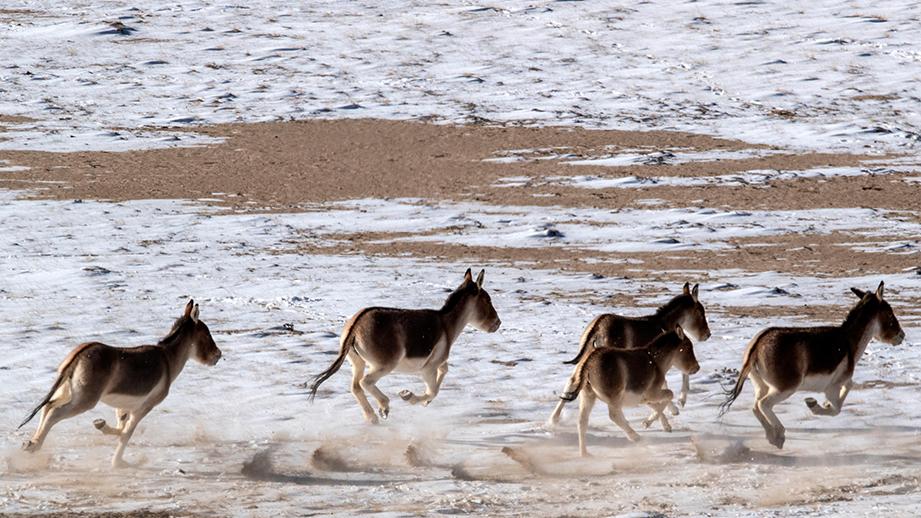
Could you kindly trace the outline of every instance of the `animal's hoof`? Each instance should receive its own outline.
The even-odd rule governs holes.
[[[23,445],[22,449],[27,452],[32,453],[36,452],[40,449],[39,444],[31,440],[30,440],[23,444]]]
[[[644,428],[647,429],[651,426],[653,420],[647,419],[642,422]]]
[[[805,404],[811,409],[818,407],[818,403],[816,399],[811,397],[807,398],[805,398]]]
[[[672,416],[676,416],[680,414],[678,407],[674,405],[670,405],[670,407],[669,409]]]
[[[104,429],[106,425],[106,421],[103,419],[97,419],[93,421],[93,426],[98,430],[102,430]]]
[[[778,449],[782,449],[785,442],[785,435],[781,433],[768,438],[769,442]]]
[[[585,451],[581,451],[579,455],[583,458],[589,458],[593,457],[589,452]]]
[[[413,394],[411,391],[407,390],[404,389],[399,392],[399,396],[405,401],[410,401],[408,400],[412,399]]]
[[[670,433],[672,432],[672,428],[670,424],[667,424],[663,425],[663,430],[666,432]]]
[[[640,441],[641,437],[637,434],[633,433],[635,434],[628,435],[627,437],[630,442],[636,442]]]
[[[114,469],[124,469],[133,467],[132,465],[128,463],[121,459],[117,459],[112,461],[111,466]]]
[[[682,408],[684,408],[686,403],[686,399],[682,397],[678,401],[678,406]]]
[[[381,407],[383,408],[379,408],[378,412],[381,418],[386,419],[388,418],[389,414],[389,408],[387,408]]]

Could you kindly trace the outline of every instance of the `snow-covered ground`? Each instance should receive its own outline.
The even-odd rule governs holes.
[[[800,234],[851,233],[851,247],[884,261],[887,254],[918,254],[918,213],[864,208],[742,212],[695,206],[610,211],[566,207],[511,207],[432,200],[357,200],[309,207],[301,214],[232,215],[193,201],[68,202],[17,199],[20,193],[0,190],[0,428],[0,512],[166,510],[177,514],[285,516],[297,513],[400,516],[420,514],[567,515],[914,515],[921,477],[921,405],[917,405],[921,313],[909,303],[921,298],[919,270],[843,278],[746,271],[721,263],[706,271],[645,271],[623,278],[492,264],[459,264],[407,258],[296,254],[298,244],[327,244],[350,232],[397,232],[399,241],[535,248],[563,247],[623,253],[724,250],[732,240]],[[440,122],[500,122],[628,129],[679,129],[783,147],[734,151],[612,149],[599,156],[569,155],[567,148],[497,152],[492,161],[558,160],[571,176],[538,180],[590,188],[666,185],[746,186],[770,181],[911,171],[918,165],[921,13],[915,2],[643,2],[512,1],[499,3],[367,2],[152,2],[7,0],[0,7],[0,114],[30,117],[24,122],[0,118],[0,150],[108,151],[215,143],[185,130],[200,124],[328,117],[430,118]],[[671,435],[654,428],[635,446],[596,408],[589,440],[595,459],[578,460],[571,410],[556,434],[542,427],[570,370],[559,362],[572,356],[584,325],[599,312],[646,313],[680,289],[677,279],[699,281],[714,337],[696,348],[702,369]],[[772,450],[749,409],[750,387],[721,423],[716,410],[749,337],[768,324],[805,324],[802,306],[832,305],[842,318],[854,299],[847,287],[873,288],[882,279],[909,338],[900,348],[873,343],[857,368],[855,389],[837,418],[815,418],[797,396],[777,409],[789,432],[785,451]],[[426,409],[394,401],[391,418],[378,428],[364,425],[343,371],[327,382],[311,406],[301,385],[332,362],[344,319],[365,305],[438,307],[467,267],[487,267],[487,284],[504,325],[496,335],[466,331],[452,351],[451,368],[439,397]],[[17,450],[36,424],[12,431],[49,387],[59,360],[78,342],[95,339],[118,345],[150,344],[165,334],[189,297],[195,298],[225,357],[217,367],[187,367],[167,399],[142,423],[125,456],[139,469],[113,472],[107,467],[114,443],[91,427],[92,418],[112,416],[104,407],[56,426],[42,453],[31,457]],[[576,175],[582,165],[670,164],[755,157],[804,150],[908,154],[864,166],[685,177],[609,178]],[[641,307],[613,308],[589,301],[634,292]],[[379,384],[386,393],[420,386],[418,379],[393,375]],[[533,460],[530,473],[500,450]],[[504,178],[499,185],[528,185],[534,177]],[[745,316],[769,305],[778,318]],[[23,167],[0,160],[0,175]],[[637,426],[643,409],[627,414]]]
[[[4,468],[0,508],[8,511],[157,509],[237,515],[287,513],[294,507],[349,515],[361,510],[384,513],[463,512],[518,514],[528,498],[535,513],[658,511],[664,505],[678,514],[822,511],[858,515],[876,508],[908,513],[912,499],[899,493],[917,473],[920,406],[913,404],[921,361],[917,355],[919,314],[898,301],[921,297],[921,277],[916,272],[846,279],[795,277],[775,272],[712,271],[701,289],[714,337],[697,348],[703,371],[694,377],[688,406],[674,421],[676,432],[646,431],[644,444],[629,447],[601,409],[595,412],[590,440],[596,459],[577,461],[573,421],[567,419],[555,436],[542,427],[570,370],[559,362],[573,355],[581,328],[597,313],[614,309],[580,300],[579,293],[643,293],[634,314],[649,311],[681,288],[648,272],[627,279],[490,265],[439,264],[421,260],[289,254],[308,232],[315,239],[342,232],[339,222],[365,214],[356,229],[373,220],[395,222],[389,230],[439,232],[438,223],[473,208],[360,201],[361,213],[341,204],[302,214],[228,215],[190,202],[140,201],[127,203],[16,201],[6,192],[0,207],[3,284],[0,289],[0,343],[5,344],[0,426],[11,431],[51,384],[56,365],[77,342],[93,339],[121,345],[149,343],[164,335],[187,299],[194,296],[225,355],[218,367],[189,366],[166,401],[143,422],[126,455],[143,466],[126,474],[112,474],[106,464],[114,442],[91,428],[92,418],[112,416],[105,406],[58,425],[37,458],[16,451],[36,424],[0,436]],[[856,372],[859,384],[839,418],[818,419],[796,397],[780,408],[789,429],[787,450],[775,456],[748,410],[750,388],[722,423],[715,418],[728,368],[737,368],[746,342],[763,325],[801,323],[798,306],[832,304],[843,314],[853,301],[848,286],[871,287],[885,279],[909,339],[899,349],[874,342]],[[349,314],[368,304],[437,308],[468,266],[487,268],[487,285],[504,325],[496,335],[467,330],[452,351],[451,369],[439,398],[425,409],[395,401],[390,419],[377,429],[364,424],[349,391],[346,371],[327,381],[313,406],[299,385],[330,364],[337,349],[337,333]],[[788,316],[767,321],[730,315],[726,308],[777,303],[790,307]],[[473,238],[492,231],[492,241],[511,241],[491,220],[487,225],[443,229],[442,240]],[[535,458],[552,476],[536,479],[500,452],[507,445]],[[862,481],[874,484],[877,493],[858,492],[866,505],[857,507],[834,494]],[[663,221],[694,217],[691,211],[662,210],[642,217],[651,230]],[[387,394],[421,385],[415,378],[393,375],[380,382]],[[521,207],[504,211],[511,225],[528,225],[535,214]],[[802,218],[820,231],[833,222],[804,212]],[[723,456],[698,458],[691,438]],[[630,214],[597,213],[598,220],[634,222]],[[410,467],[403,456],[411,444],[415,453],[423,467]],[[755,452],[733,456],[740,438]],[[416,216],[394,217],[409,206]],[[723,231],[745,234],[743,224]],[[685,272],[687,280],[696,281],[700,272]],[[629,413],[636,425],[644,410]],[[664,471],[681,477],[677,487]]]
[[[921,85],[921,12],[914,1],[866,2],[820,1],[802,5],[760,1],[626,2],[511,1],[498,3],[368,2],[217,3],[192,0],[131,4],[115,1],[6,0],[0,15],[12,22],[0,24],[0,113],[31,116],[40,122],[26,125],[1,147],[82,149],[179,144],[186,138],[133,130],[137,127],[315,117],[435,118],[448,121],[491,120],[635,129],[681,129],[797,148],[916,150],[921,136],[918,90]]]

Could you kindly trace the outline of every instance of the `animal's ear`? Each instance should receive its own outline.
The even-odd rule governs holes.
[[[199,306],[198,304],[194,304],[194,306],[191,312],[190,316],[193,321],[193,322],[198,323],[199,319]]]
[[[468,268],[465,273],[464,278],[464,283],[467,283],[472,281],[472,273],[470,268]]]
[[[879,300],[883,300],[884,288],[884,283],[885,282],[881,281],[876,290],[876,295]]]
[[[856,288],[853,288],[852,286],[851,290],[858,298],[863,299],[867,292],[864,291]]]
[[[675,327],[675,332],[679,339],[680,340],[684,340],[685,336],[685,334],[683,330],[680,326]]]
[[[695,284],[691,290],[691,294],[692,298],[696,301],[698,300],[699,284]]]
[[[481,289],[484,283],[485,269],[481,269],[476,280],[477,287]]]
[[[194,300],[190,299],[186,305],[184,309],[183,318],[188,317],[191,315],[195,305]]]
[[[691,294],[690,289],[690,284],[687,282],[686,282],[683,287],[683,294],[685,295],[689,295]]]

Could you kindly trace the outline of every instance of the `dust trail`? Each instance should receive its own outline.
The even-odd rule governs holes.
[[[314,476],[308,472],[283,473],[276,469],[273,458],[275,447],[270,447],[254,454],[250,460],[244,461],[241,472],[244,477],[250,480],[303,485],[321,485],[380,486],[382,482],[378,480],[344,479],[337,479],[318,477]],[[405,482],[409,480],[394,480],[388,482],[397,483]]]
[[[10,473],[24,473],[42,471],[48,469],[51,463],[51,455],[41,451],[33,453],[29,453],[19,449],[9,449],[3,454],[7,468]]]
[[[343,472],[369,472],[378,471],[377,468],[359,465],[342,456],[339,452],[327,445],[323,445],[316,449],[311,456],[311,464],[314,468],[322,471]]]

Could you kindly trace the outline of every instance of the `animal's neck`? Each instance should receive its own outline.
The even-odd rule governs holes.
[[[662,328],[668,331],[671,331],[680,324],[683,318],[684,312],[682,307],[678,306],[677,307],[667,308],[667,307],[662,310],[656,312],[655,316],[658,320]]]
[[[672,365],[675,354],[678,348],[676,343],[669,340],[661,340],[652,343],[649,347],[650,352],[656,365],[660,368],[667,371]]]
[[[842,325],[843,330],[849,343],[851,349],[854,353],[855,361],[861,357],[865,351],[867,346],[877,333],[879,325],[875,316],[872,312],[864,310],[859,312],[846,320]]]
[[[170,382],[173,382],[183,369],[191,354],[191,341],[184,333],[180,333],[170,341],[163,345],[169,366]]]
[[[463,300],[451,307],[442,309],[441,313],[442,323],[445,329],[448,345],[452,344],[457,338],[469,322],[471,317],[472,311],[471,305],[467,300]]]

